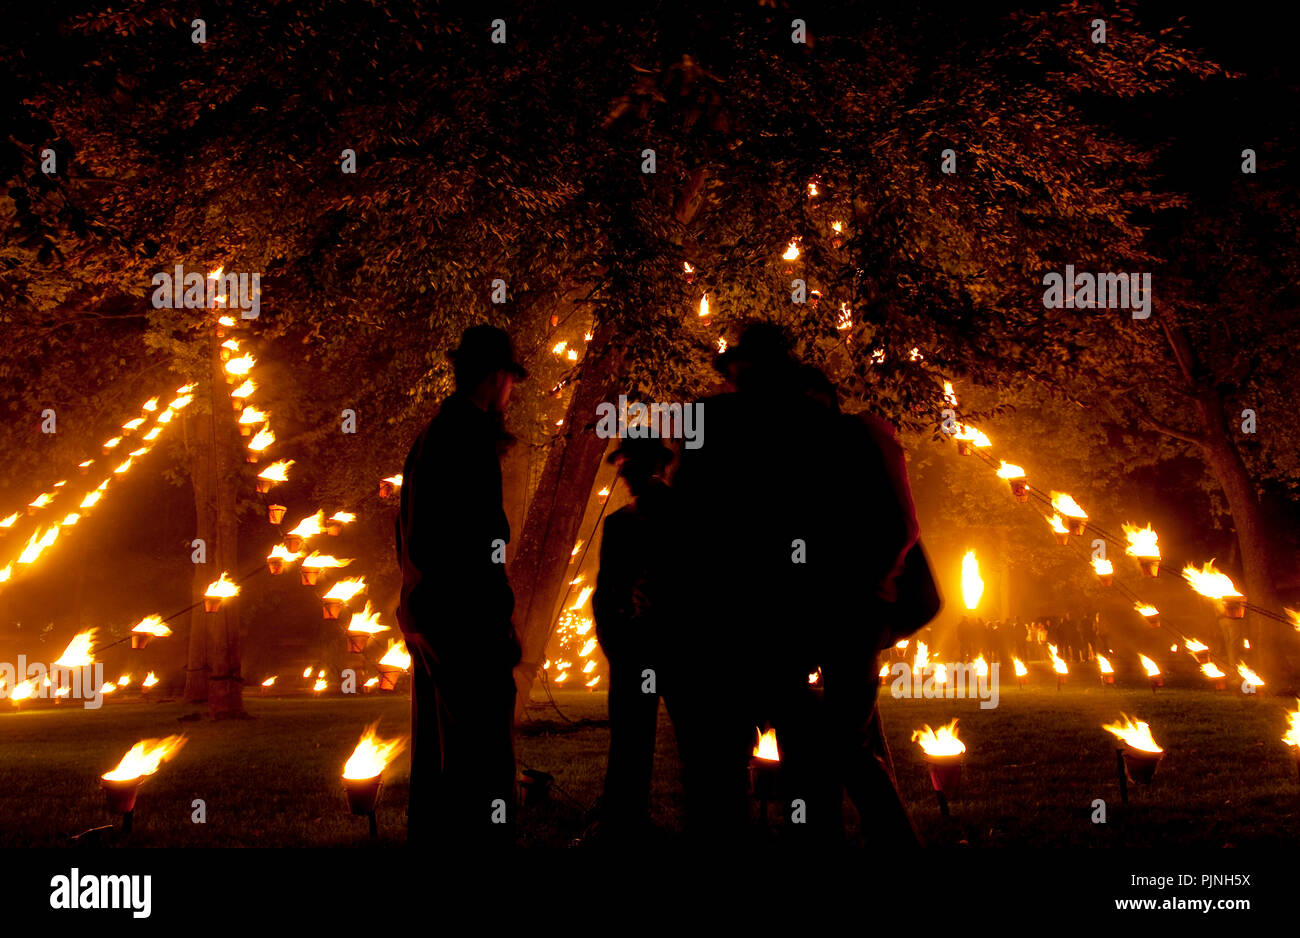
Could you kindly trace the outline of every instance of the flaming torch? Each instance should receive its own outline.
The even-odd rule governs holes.
[[[131,629],[131,648],[137,650],[144,649],[152,638],[169,636],[173,633],[164,623],[160,615],[150,615]]]
[[[252,426],[259,423],[265,423],[268,419],[267,414],[251,406],[246,406],[238,419],[238,423],[240,435],[246,437],[251,435],[252,431]]]
[[[387,765],[406,747],[408,740],[404,737],[388,740],[379,740],[376,735],[377,723],[368,727],[344,767],[342,778],[351,814],[368,817],[371,838],[378,835],[375,811],[382,786],[382,774]]]
[[[1015,673],[1020,687],[1024,687],[1027,680],[1027,669],[1023,661],[1018,658],[1013,658],[1013,664]]]
[[[294,553],[287,550],[283,544],[275,546],[267,557],[268,569],[271,575],[278,575],[283,573],[285,563],[291,563],[302,557],[301,553]]]
[[[1028,489],[1025,471],[1021,467],[1002,461],[997,473],[998,477],[1008,481],[1013,496],[1019,501],[1028,502]]]
[[[1207,678],[1211,680],[1216,691],[1222,691],[1226,689],[1226,675],[1213,661],[1208,661],[1201,665],[1201,670]]]
[[[226,362],[224,366],[227,383],[233,384],[236,377],[247,378],[256,360],[250,353],[238,358],[233,358]]]
[[[1238,673],[1243,679],[1243,692],[1250,693],[1254,693],[1255,688],[1264,686],[1264,682],[1253,670],[1243,663],[1238,663]],[[1250,690],[1246,690],[1246,685],[1250,685]]]
[[[330,619],[337,619],[342,608],[346,604],[355,596],[367,588],[363,578],[349,578],[337,581],[322,598],[323,610],[323,618]]]
[[[238,412],[243,410],[245,406],[245,402],[256,390],[256,385],[250,378],[233,390],[230,395],[233,409]]]
[[[1298,778],[1300,775],[1300,700],[1297,700],[1297,711],[1288,713],[1288,730],[1282,740],[1291,750],[1297,765]]]
[[[1147,603],[1135,603],[1134,608],[1149,626],[1153,628],[1159,627],[1160,623],[1160,616],[1158,608]]]
[[[373,610],[368,600],[362,612],[354,612],[351,617],[347,628],[348,652],[356,654],[362,653],[364,647],[371,637],[380,632],[389,630],[389,626],[379,624],[379,613]]]
[[[759,800],[762,816],[766,821],[767,811],[767,803],[775,797],[775,785],[780,767],[780,753],[774,728],[770,728],[758,734],[758,740],[752,751],[752,756],[749,763],[751,786],[754,797]]]
[[[1091,562],[1098,577],[1099,583],[1106,588],[1114,584],[1114,572],[1113,565],[1108,559],[1102,558],[1094,558]]]
[[[388,650],[378,663],[380,681],[379,690],[394,690],[401,674],[409,670],[411,663],[411,658],[403,640],[389,640]]]
[[[972,452],[972,448],[986,449],[992,445],[990,439],[981,431],[969,425],[961,425],[954,437],[959,455],[968,455]]]
[[[1187,639],[1184,643],[1185,649],[1193,655],[1198,664],[1204,664],[1210,661],[1210,654],[1208,646],[1195,639]]]
[[[223,571],[218,580],[210,584],[205,592],[205,612],[214,613],[221,609],[223,600],[238,595],[239,591],[239,586],[227,578],[227,574]]]
[[[309,586],[316,586],[320,571],[327,568],[334,569],[345,567],[351,563],[352,559],[341,559],[328,555],[323,555],[315,550],[301,562],[300,568],[302,585]]]
[[[1142,529],[1124,522],[1122,529],[1128,541],[1126,553],[1137,558],[1143,576],[1154,577],[1158,575],[1160,555],[1157,535],[1150,525]]]
[[[391,497],[395,492],[399,490],[403,482],[403,477],[401,473],[381,480],[379,484],[379,497],[385,499]]]
[[[1140,654],[1139,657],[1148,677],[1153,693],[1159,687],[1163,686],[1163,679],[1159,668],[1155,662],[1144,654]]]
[[[326,525],[326,533],[330,536],[340,536],[343,525],[351,523],[356,520],[356,514],[341,510],[330,517]]]
[[[1057,646],[1049,644],[1049,653],[1052,660],[1054,670],[1057,676],[1057,682],[1058,692],[1062,684],[1066,682],[1068,675],[1068,667],[1066,662],[1060,658],[1057,652]]]
[[[257,463],[263,453],[275,440],[275,436],[268,423],[263,426],[248,444],[248,451],[246,459],[250,463]]]
[[[1163,756],[1163,750],[1154,741],[1148,724],[1140,721],[1135,722],[1121,713],[1121,721],[1114,724],[1104,724],[1103,728],[1122,741],[1123,746],[1117,749],[1117,766],[1123,803],[1127,803],[1127,781],[1150,784],[1158,764]]]
[[[1083,534],[1087,520],[1087,514],[1069,494],[1052,491],[1051,496],[1051,503],[1055,511],[1064,517],[1066,522],[1068,533],[1077,536]]]
[[[294,460],[279,460],[266,467],[258,474],[256,482],[256,489],[258,493],[265,494],[269,492],[272,485],[288,480],[288,471],[294,464]]]
[[[53,662],[54,666],[70,669],[85,667],[93,663],[92,647],[96,629],[90,629],[74,636],[59,658]]]
[[[1245,610],[1245,596],[1239,593],[1229,577],[1213,567],[1213,559],[1204,564],[1199,571],[1191,564],[1184,568],[1182,575],[1197,593],[1217,600],[1225,617],[1235,619],[1243,618]]]
[[[950,816],[947,797],[950,792],[954,795],[960,783],[961,766],[966,747],[956,734],[957,719],[955,717],[951,722],[935,731],[927,724],[912,734],[912,740],[918,742],[923,752],[923,760],[929,764],[929,773],[943,816]]]
[[[101,776],[101,786],[105,792],[110,811],[123,814],[123,832],[128,835],[131,831],[134,806],[139,789],[145,777],[156,774],[161,762],[173,758],[186,741],[186,737],[178,734],[160,739],[146,739],[136,743],[113,770]]]
[[[285,535],[284,542],[288,550],[295,553],[299,552],[302,548],[304,540],[311,537],[318,536],[323,531],[323,510],[319,510],[316,514],[303,519],[297,526]]]
[[[962,560],[962,588],[963,600],[967,609],[972,610],[976,609],[984,591],[985,584],[980,575],[978,564],[974,549],[967,551]]]
[[[1068,542],[1069,530],[1064,524],[1059,515],[1053,515],[1048,521],[1058,545],[1065,546]]]
[[[1097,658],[1099,670],[1104,684],[1112,687],[1115,683],[1115,677],[1113,668],[1105,656],[1098,654]]]

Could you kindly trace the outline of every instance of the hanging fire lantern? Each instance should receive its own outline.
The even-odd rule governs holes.
[[[1063,523],[1060,515],[1054,515],[1047,521],[1052,530],[1056,543],[1060,546],[1065,546],[1068,544],[1069,530]]]
[[[300,565],[301,584],[305,586],[313,586],[317,584],[320,572],[320,568],[306,566],[304,561],[304,565]]]
[[[251,440],[248,445],[247,461],[251,463],[257,463],[265,451],[275,440],[274,432],[270,429],[269,424],[265,424]]]
[[[886,664],[881,666],[878,673],[879,685],[883,687],[887,686],[889,682],[890,672],[890,667]]]
[[[1145,529],[1124,522],[1122,529],[1128,542],[1125,552],[1137,558],[1142,575],[1148,577],[1157,577],[1159,569],[1160,553],[1157,534],[1149,524]]]
[[[1208,646],[1195,639],[1189,639],[1184,642],[1185,649],[1192,654],[1199,665],[1202,665],[1210,661],[1210,651]]]
[[[289,552],[283,544],[275,546],[267,557],[268,569],[271,575],[282,575],[286,563],[291,563],[299,558],[299,554]]]
[[[274,484],[287,481],[288,469],[294,465],[294,460],[279,460],[265,467],[257,476],[257,491],[263,494],[267,493]]]
[[[371,605],[368,601],[362,611],[352,613],[347,629],[348,647],[349,653],[360,654],[369,640],[377,633],[390,630],[388,626],[379,623],[379,613],[371,609]]]
[[[1013,666],[1018,683],[1021,688],[1025,687],[1027,682],[1027,669],[1024,663],[1019,658],[1013,658]]]
[[[144,649],[153,637],[168,637],[173,633],[163,622],[162,618],[157,615],[150,615],[133,627],[130,636],[130,645],[133,650],[139,650]]]
[[[223,571],[218,580],[209,585],[204,595],[204,602],[205,612],[214,613],[220,610],[224,599],[236,596],[239,592],[239,586],[228,579],[227,574]]]
[[[330,536],[339,536],[344,525],[355,521],[356,515],[350,512],[340,510],[329,518],[326,524],[326,533]]]
[[[301,581],[302,585],[311,586],[316,585],[320,572],[325,569],[337,569],[345,567],[351,563],[351,559],[340,559],[314,551],[303,561],[300,568],[302,574]]]
[[[89,459],[78,464],[79,475],[88,475],[89,468],[93,463],[94,459]]]
[[[1051,496],[1051,503],[1054,510],[1064,517],[1069,535],[1079,536],[1083,534],[1087,521],[1087,514],[1069,494],[1052,491]]]
[[[970,455],[975,448],[984,449],[991,446],[991,441],[983,432],[971,426],[963,424],[959,426],[958,430],[954,437],[959,455]]]
[[[286,510],[286,506],[276,504],[268,505],[268,519],[270,524],[274,525],[278,525],[282,523]],[[300,537],[297,545],[288,544],[288,537],[286,537],[286,543],[290,548],[295,553],[301,548]]]
[[[1092,560],[1092,565],[1098,577],[1099,584],[1105,587],[1109,587],[1113,585],[1114,579],[1114,573],[1113,566],[1109,560],[1102,558],[1097,558]]]
[[[683,266],[685,282],[689,285],[693,284],[695,279],[695,272],[693,268],[688,262],[684,262]]]
[[[1020,502],[1028,502],[1028,488],[1025,473],[1021,467],[1002,461],[997,473],[998,477],[1008,481],[1012,495]]]
[[[831,240],[832,247],[836,249],[840,248],[842,244],[843,227],[843,223],[839,221],[833,221],[832,228],[834,234]]]
[[[1048,644],[1049,652],[1057,679],[1057,687],[1058,691],[1067,680],[1068,676],[1068,666],[1066,662],[1060,658],[1057,652],[1057,646]]]
[[[930,779],[944,817],[949,816],[948,798],[956,795],[960,784],[962,762],[966,748],[964,743],[958,739],[955,729],[958,721],[955,717],[948,725],[942,727],[936,732],[927,725],[912,734],[912,740],[919,743],[923,751],[923,759],[928,764]]]
[[[1214,568],[1212,560],[1205,563],[1200,570],[1190,564],[1184,568],[1182,575],[1198,594],[1217,600],[1221,614],[1228,618],[1239,619],[1244,617],[1246,597],[1237,591],[1231,579],[1226,575]]]
[[[246,406],[237,421],[240,435],[244,437],[248,437],[252,435],[252,428],[254,424],[267,422],[267,414],[251,406]],[[274,437],[270,438],[273,442]]]
[[[337,619],[344,605],[365,588],[364,578],[350,578],[337,581],[322,598],[323,617],[327,619]]]
[[[1115,676],[1113,668],[1105,656],[1098,654],[1097,658],[1099,670],[1103,684],[1110,686],[1115,685]]]
[[[1138,602],[1134,606],[1135,610],[1142,616],[1147,625],[1153,628],[1159,627],[1160,623],[1160,614],[1158,609],[1152,605]]]
[[[380,481],[378,493],[380,498],[389,498],[400,488],[403,482],[403,477],[400,473],[396,475]]]
[[[409,669],[411,664],[411,658],[403,640],[390,640],[388,650],[378,663],[379,681],[379,689],[387,691],[394,690],[401,675]]]
[[[319,535],[322,531],[323,511],[318,511],[316,514],[303,519],[298,525],[285,535],[285,544],[290,551],[297,553],[302,549],[305,539]]]

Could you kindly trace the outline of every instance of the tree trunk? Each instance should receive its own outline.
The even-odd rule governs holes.
[[[1222,487],[1234,524],[1241,564],[1243,581],[1242,588],[1249,602],[1281,615],[1282,608],[1273,577],[1267,526],[1255,486],[1227,429],[1222,399],[1216,392],[1207,391],[1199,396],[1197,409],[1205,431],[1202,445],[1210,469]],[[1300,668],[1297,664],[1296,631],[1289,626],[1248,611],[1243,630],[1254,648],[1258,648],[1264,663],[1260,670],[1270,670],[1278,677],[1271,682],[1274,691],[1291,695],[1300,684]]]
[[[522,661],[515,671],[517,689],[516,718],[521,719],[555,622],[555,604],[568,575],[572,551],[608,441],[595,435],[596,405],[610,399],[621,372],[622,356],[609,345],[611,327],[598,325],[587,348],[587,357],[564,419],[564,431],[553,444],[527,511],[519,550],[510,569],[511,581],[516,596],[515,621],[523,651]]]
[[[218,343],[214,330],[210,337],[212,401],[212,422],[210,427],[212,466],[211,478],[215,487],[215,545],[209,544],[217,576],[225,571],[230,579],[239,579],[238,562],[238,521],[236,512],[239,478],[237,456],[242,450],[237,424],[229,410],[222,411],[221,404],[228,407],[223,368],[218,351]],[[243,717],[241,668],[238,601],[226,600],[217,612],[204,614],[208,621],[208,694],[209,716],[214,720]]]
[[[212,476],[210,427],[212,415],[194,406],[185,421],[187,451],[189,455],[189,470],[195,505],[195,520],[194,537],[202,539],[210,552],[215,544],[215,487]],[[190,612],[190,627],[183,699],[187,703],[207,702],[208,696],[207,616],[203,608],[203,594],[208,584],[217,577],[213,573],[213,555],[209,552],[207,564],[195,564],[192,579],[192,601],[197,604]],[[214,397],[212,405],[218,404]]]

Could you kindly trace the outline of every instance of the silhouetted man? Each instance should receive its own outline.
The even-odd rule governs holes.
[[[737,390],[705,398],[706,431],[699,449],[684,448],[674,483],[683,519],[678,579],[685,587],[680,619],[699,663],[682,671],[684,716],[677,730],[684,761],[688,832],[727,842],[742,830],[748,818],[747,767],[759,728],[769,723],[775,730],[781,759],[778,798],[791,835],[835,835],[840,794],[821,703],[808,685],[808,675],[816,670],[825,622],[826,586],[834,581],[836,506],[830,494],[837,489],[834,421],[828,411],[802,393],[786,336],[777,326],[765,323],[748,326],[737,343],[715,361]]]
[[[516,690],[512,672],[521,655],[511,619],[515,600],[503,566],[510,530],[502,504],[501,452],[509,442],[503,416],[514,381],[527,373],[515,360],[508,336],[496,327],[481,325],[468,328],[451,354],[457,387],[413,445],[404,465],[400,515],[397,522],[397,549],[403,576],[398,619],[412,657],[412,756],[408,835],[411,842],[426,843],[434,838],[466,847],[512,844],[516,802],[513,715]]]
[[[634,500],[611,515],[604,523],[599,568],[593,600],[596,635],[610,666],[608,699],[610,746],[600,821],[600,839],[609,842],[642,838],[650,832],[649,800],[658,722],[658,706],[665,674],[666,634],[672,625],[665,608],[670,562],[676,551],[673,494],[661,476],[673,458],[673,451],[656,438],[624,439],[610,457]]]

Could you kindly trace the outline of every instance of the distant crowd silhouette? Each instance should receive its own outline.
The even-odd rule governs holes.
[[[642,845],[660,836],[649,812],[660,698],[671,720],[682,765],[686,833],[692,841],[734,846],[755,835],[749,763],[760,730],[774,729],[781,757],[772,797],[783,820],[779,836],[791,843],[835,843],[845,838],[844,795],[882,846],[920,843],[896,786],[876,704],[879,652],[928,624],[941,604],[921,544],[902,450],[889,423],[867,413],[841,413],[834,384],[818,369],[798,362],[783,329],[754,322],[714,361],[727,389],[704,400],[704,445],[676,451],[658,439],[623,439],[610,456],[631,498],[604,525],[593,607],[598,641],[609,662],[610,747],[603,797],[584,843]],[[412,447],[405,466],[396,544],[404,577],[398,618],[413,655],[413,749],[408,830],[410,842],[511,843],[514,838],[513,670],[521,656],[511,621],[514,597],[494,546],[510,539],[501,496],[500,452],[508,440],[502,418],[514,380],[525,376],[503,331],[479,325],[466,331],[453,355],[457,388]]]

